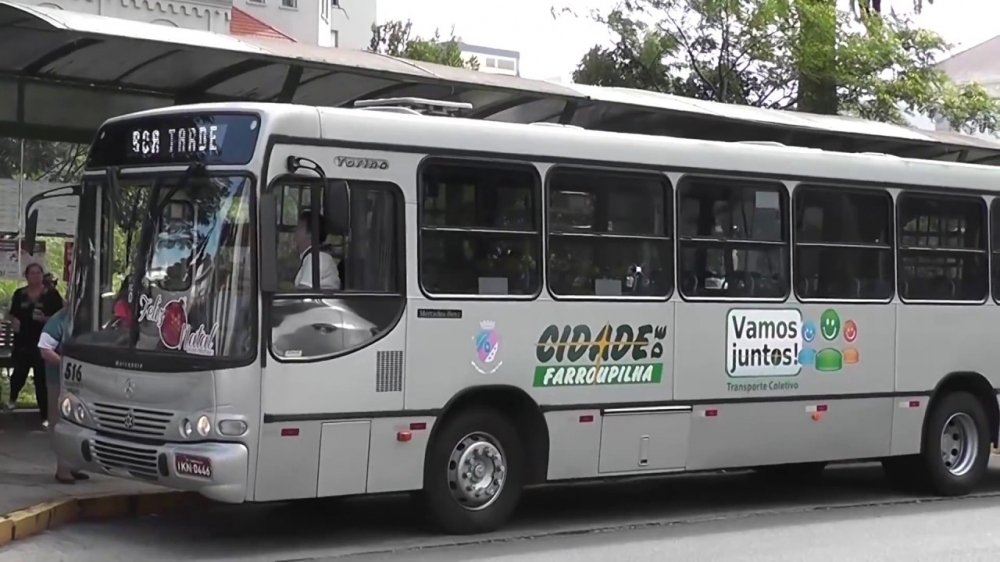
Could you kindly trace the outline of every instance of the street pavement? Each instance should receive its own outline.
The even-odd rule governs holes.
[[[286,562],[427,560],[568,561],[638,561],[672,559],[691,561],[821,560],[935,560],[995,560],[1000,532],[1000,459],[993,457],[987,484],[975,498],[953,499],[918,498],[890,490],[877,465],[831,467],[820,482],[809,487],[780,486],[748,473],[689,475],[612,484],[578,484],[530,491],[512,522],[501,532],[475,537],[446,537],[425,528],[421,512],[405,496],[346,500],[323,500],[273,505],[217,506],[184,516],[149,517],[138,520],[75,524],[15,543],[0,552],[0,562],[93,562],[142,561]]]
[[[662,562],[666,560],[682,560],[686,562],[875,562],[995,562],[1000,544],[1000,498],[929,503],[915,503],[796,513],[762,514],[756,517],[737,517],[686,525],[612,533],[596,533],[580,536],[563,536],[462,547],[338,558],[316,559],[358,562],[567,562]]]
[[[91,479],[71,485],[61,484],[54,480],[55,468],[55,457],[51,447],[48,433],[41,428],[36,412],[26,413],[0,413],[0,516],[43,502],[83,495],[125,493],[160,490],[164,488],[93,474]]]

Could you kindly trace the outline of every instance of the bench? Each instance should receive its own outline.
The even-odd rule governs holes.
[[[9,378],[13,367],[11,355],[11,351],[13,346],[13,333],[9,321],[2,321],[0,324],[0,377]]]

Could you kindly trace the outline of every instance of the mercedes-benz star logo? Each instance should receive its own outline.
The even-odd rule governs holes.
[[[124,394],[126,398],[131,398],[134,394],[135,390],[135,386],[133,381],[131,378],[127,378],[125,382],[124,389]]]
[[[126,429],[132,429],[134,426],[134,415],[132,410],[128,410],[128,411],[125,415],[123,423]]]

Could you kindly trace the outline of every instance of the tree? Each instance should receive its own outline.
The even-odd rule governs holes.
[[[979,84],[955,85],[934,64],[949,47],[938,34],[915,27],[906,15],[876,13],[882,6],[874,0],[861,0],[857,14],[838,9],[830,0],[626,0],[609,14],[590,14],[610,30],[615,40],[610,47],[597,46],[582,57],[573,78],[580,83],[631,87],[729,103],[830,114],[844,114],[905,125],[905,111],[944,118],[960,131],[997,131],[1000,106]]]
[[[435,30],[434,36],[429,40],[412,35],[412,21],[389,21],[379,25],[372,25],[372,38],[369,51],[400,58],[478,70],[479,64],[475,56],[465,61],[459,46],[460,39],[455,36],[453,29],[449,40],[442,40],[439,31]]]

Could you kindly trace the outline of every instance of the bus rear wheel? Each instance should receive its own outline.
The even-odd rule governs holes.
[[[443,531],[450,534],[471,534],[489,532],[497,529],[507,521],[518,504],[524,483],[524,457],[520,438],[514,425],[501,415],[489,409],[463,411],[447,421],[435,437],[428,451],[424,473],[424,500],[432,518]]]
[[[972,394],[965,392],[956,392],[944,395],[931,411],[924,429],[923,446],[920,456],[924,480],[930,491],[938,496],[957,496],[967,494],[975,489],[984,479],[988,466],[991,439],[987,414],[982,404]]]

